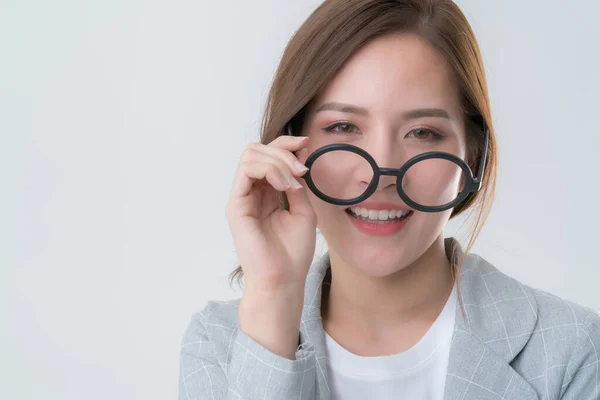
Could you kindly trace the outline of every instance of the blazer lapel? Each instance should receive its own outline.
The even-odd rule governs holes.
[[[527,296],[520,283],[504,274],[476,254],[469,254],[460,273],[459,286],[466,313],[465,319],[458,303],[447,373],[444,400],[464,400],[513,399],[528,400],[539,399],[538,394],[528,382],[511,367],[510,363],[526,345],[533,332],[537,318],[537,303]],[[463,254],[459,244],[452,237],[446,240],[447,248],[454,248],[456,257],[460,258]]]
[[[455,329],[451,349],[444,396],[444,400],[486,400],[511,399],[528,400],[539,399],[538,395],[528,382],[513,369],[504,359],[489,348],[474,335],[461,329]]]

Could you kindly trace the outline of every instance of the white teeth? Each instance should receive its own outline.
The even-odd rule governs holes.
[[[359,216],[373,220],[380,220],[385,221],[389,219],[394,219],[402,217],[406,215],[410,211],[392,210],[369,210],[365,208],[357,207],[351,207],[350,209],[355,215]]]

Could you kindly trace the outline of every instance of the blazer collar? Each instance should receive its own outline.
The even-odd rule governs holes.
[[[459,275],[459,288],[466,314],[465,319],[458,303],[451,347],[444,399],[482,400],[503,398],[528,400],[539,398],[532,386],[509,365],[525,346],[533,333],[537,319],[537,304],[518,281],[506,275],[476,254],[468,254]],[[325,338],[320,312],[323,281],[329,268],[329,254],[327,253],[312,264],[307,277],[305,291],[305,301],[301,320],[300,341],[303,345],[314,348],[317,364],[317,399],[329,399],[329,389],[325,348]],[[454,238],[446,238],[445,242],[447,253],[454,254],[455,260],[460,260],[464,253],[460,245]]]

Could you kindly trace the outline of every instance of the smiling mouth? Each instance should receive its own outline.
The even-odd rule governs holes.
[[[369,210],[364,208],[354,207],[350,207],[344,211],[349,214],[353,218],[374,224],[392,224],[400,222],[411,216],[413,214],[413,210],[408,211],[404,210]]]

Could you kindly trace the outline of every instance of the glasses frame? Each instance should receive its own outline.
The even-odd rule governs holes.
[[[468,164],[458,157],[450,153],[435,151],[423,153],[411,158],[401,168],[380,168],[370,154],[361,148],[350,144],[342,143],[329,144],[318,149],[311,153],[305,162],[305,166],[310,169],[302,177],[315,195],[322,200],[338,206],[350,206],[365,201],[376,191],[381,176],[393,176],[397,178],[397,192],[401,199],[410,207],[418,211],[433,213],[445,211],[458,206],[470,196],[480,190],[485,169],[489,142],[489,129],[484,125],[485,136],[483,150],[477,174],[475,177]],[[360,196],[347,200],[338,199],[327,195],[321,192],[314,183],[311,176],[311,168],[315,161],[322,155],[332,151],[339,151],[341,150],[348,151],[363,157],[370,165],[373,170],[373,179],[367,188]],[[437,158],[451,161],[460,167],[466,179],[463,189],[453,201],[439,206],[425,206],[415,202],[408,197],[402,188],[402,181],[409,168],[418,162],[433,158]],[[295,136],[292,130],[292,123],[288,123],[284,134]]]

